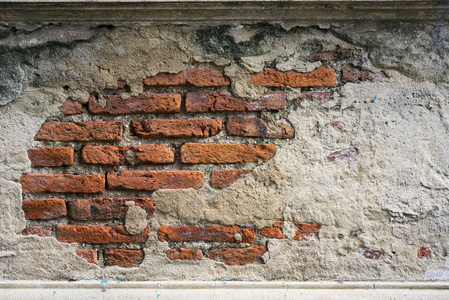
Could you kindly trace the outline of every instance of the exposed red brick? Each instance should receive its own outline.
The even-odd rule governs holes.
[[[302,100],[304,100],[313,101],[317,103],[322,104],[326,102],[331,100],[332,93],[327,91],[311,91],[307,92],[302,92],[301,96]]]
[[[253,111],[276,110],[285,109],[286,105],[286,95],[282,92],[271,92],[264,95],[256,101],[249,101],[246,99],[233,97],[231,93],[227,92],[217,92],[213,93],[187,93],[186,100],[186,112],[208,112],[231,111]]]
[[[97,146],[87,145],[83,147],[81,154],[84,163],[93,164],[120,165],[124,165],[142,163],[162,164],[165,163],[173,163],[175,158],[175,149],[169,144],[152,144],[148,145],[128,146],[114,146],[110,145],[104,146]]]
[[[181,96],[178,94],[140,94],[137,96],[132,96],[127,99],[123,99],[120,95],[103,95],[105,103],[102,105],[94,95],[89,98],[89,111],[94,114],[108,114],[112,115],[119,114],[153,113],[176,113],[180,111],[181,101]]]
[[[114,249],[105,249],[103,253],[104,253],[105,265],[112,266],[116,265],[120,267],[128,268],[137,267],[143,262],[144,258],[144,252],[141,250],[136,250]]]
[[[160,226],[158,232],[159,241],[172,242],[204,241],[211,242],[234,242],[253,243],[255,238],[255,233],[254,228],[250,227],[229,226],[221,225],[206,225],[202,226],[192,225],[184,225],[180,226]],[[241,236],[241,240],[235,237],[236,233]]]
[[[130,235],[126,230],[124,226],[114,226],[110,227],[96,226],[72,225],[57,225],[56,237],[59,242],[74,243],[104,244],[111,243],[146,243],[150,230],[149,226],[141,233],[137,235]]]
[[[50,226],[44,225],[40,225],[38,226],[26,226],[26,228],[22,231],[22,235],[26,235],[24,236],[31,235],[36,235],[42,237],[51,237],[52,231],[52,227]]]
[[[424,246],[419,249],[418,248],[417,255],[419,259],[422,259],[426,258],[430,259],[431,257],[431,248],[426,246]]]
[[[208,143],[204,144],[196,143],[186,143],[181,148],[181,158],[183,163],[195,164],[200,163],[232,163],[253,162],[257,162],[259,158],[266,162],[272,158],[276,150],[276,146],[271,144],[245,145],[247,144],[228,144]]]
[[[148,218],[151,217],[156,208],[150,198],[94,198],[92,199],[71,199],[68,203],[69,217],[74,220],[80,221],[95,220],[122,219],[125,217],[128,207],[125,203],[128,201],[134,201],[136,205],[142,208],[146,211]]]
[[[321,227],[322,226],[318,224],[298,223],[294,223],[298,228],[298,230],[293,238],[295,240],[307,240],[312,237],[317,235]]]
[[[384,254],[380,251],[368,249],[360,249],[360,252],[365,258],[375,260],[377,260]]]
[[[38,148],[33,148],[28,151],[28,156],[31,162],[31,166],[36,167],[40,166],[53,167],[65,165],[73,165],[74,159],[74,149],[70,147],[42,147]]]
[[[223,262],[227,265],[232,266],[242,266],[258,262],[263,264],[262,258],[263,254],[268,251],[265,246],[251,246],[244,248],[225,248],[214,250],[208,251],[208,257],[213,260]]]
[[[59,141],[112,141],[121,140],[123,130],[121,121],[104,121],[82,122],[75,123],[67,122],[52,122],[45,122],[38,131],[34,139],[36,140]]]
[[[353,50],[347,49],[334,49],[336,50],[323,52],[318,53],[314,53],[307,56],[307,60],[314,62],[315,61],[326,61],[331,60],[348,58],[352,57],[353,53]]]
[[[211,175],[211,183],[212,187],[217,188],[224,188],[228,187],[234,183],[236,181],[244,177],[244,175],[248,174],[252,172],[252,170],[242,169],[238,169],[236,170],[227,170],[213,171]]]
[[[201,250],[197,249],[196,249],[177,248],[179,249],[171,249],[166,252],[167,257],[171,260],[175,260],[177,259],[182,260],[186,260],[191,261],[195,260],[199,261],[203,259],[203,255]]]
[[[283,72],[273,69],[267,68],[262,72],[249,75],[251,76],[250,82],[253,84],[258,85],[278,87],[283,87],[287,86],[294,87],[306,87],[325,86],[330,87],[335,86],[336,81],[335,78],[335,71],[324,67],[321,67],[307,73],[301,73],[294,71]]]
[[[333,152],[329,154],[324,157],[325,161],[331,162],[332,161],[337,161],[348,160],[348,159],[356,157],[358,153],[357,150],[353,149],[354,148],[350,148],[348,149],[344,149]]]
[[[270,238],[283,239],[287,238],[282,234],[281,227],[283,222],[279,221],[273,223],[272,228],[268,227],[263,227],[260,231],[260,235]]]
[[[25,219],[36,219],[41,220],[52,219],[67,215],[66,214],[66,207],[65,203],[63,199],[56,199],[46,199],[24,200],[22,202],[22,208],[25,214]]]
[[[276,122],[278,128],[277,132],[269,132],[268,126],[266,122],[262,119],[258,118],[236,117],[232,116],[227,119],[226,127],[228,135],[237,136],[257,137],[276,138],[293,138],[295,131],[291,124],[285,119],[282,119]]]
[[[215,119],[190,119],[174,120],[155,119],[151,120],[135,120],[131,121],[131,134],[144,138],[151,138],[174,137],[180,138],[201,137],[207,137],[217,135],[222,129],[222,121]]]
[[[122,79],[118,79],[117,82],[117,88],[120,89],[127,88],[128,86],[126,81]]]
[[[83,258],[90,263],[95,264],[99,263],[98,262],[98,255],[96,250],[77,250],[76,253],[79,256]]]
[[[199,171],[126,171],[116,172],[112,171],[107,173],[107,185],[108,189],[137,190],[147,190],[152,191],[160,189],[184,189],[191,188],[198,189],[202,187],[204,183],[204,173]]]
[[[225,86],[230,85],[230,81],[228,77],[224,75],[223,71],[217,68],[190,68],[182,71],[176,74],[164,73],[160,73],[152,77],[148,77],[143,80],[143,84],[147,86],[163,86],[184,85],[201,87],[212,86]]]
[[[344,124],[341,122],[337,121],[333,121],[331,124],[339,129],[344,133],[348,132],[347,131]]]
[[[19,182],[22,186],[23,193],[41,193],[45,192],[62,193],[103,193],[105,189],[105,175],[77,175],[59,174],[55,175],[43,174],[37,175],[23,175]]]
[[[343,69],[342,80],[344,82],[351,82],[355,83],[363,81],[369,81],[378,83],[379,82],[387,82],[389,81],[389,77],[382,72],[380,73],[375,73],[365,70],[355,69],[357,68],[355,68],[348,67]]]
[[[63,106],[59,107],[59,111],[63,114],[68,115],[76,114],[80,114],[82,111],[82,105],[80,102],[71,100],[72,99],[68,99],[61,105]]]

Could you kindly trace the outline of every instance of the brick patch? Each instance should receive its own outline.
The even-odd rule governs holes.
[[[286,237],[282,234],[281,227],[283,222],[279,221],[275,222],[274,222],[271,228],[269,227],[265,227],[261,229],[260,233],[261,235],[269,238],[282,239],[286,239]]]
[[[98,262],[98,255],[96,250],[77,250],[75,254],[83,258],[90,263],[95,264],[99,263]]]
[[[321,225],[317,224],[299,223],[293,223],[297,226],[298,230],[293,238],[293,240],[304,240],[306,241],[313,237],[316,237],[318,233],[321,228]]]
[[[242,266],[253,263],[258,262],[262,263],[262,256],[268,249],[264,246],[252,246],[245,248],[226,248],[208,251],[208,257],[213,260],[223,262],[227,265],[232,266]]]
[[[136,250],[114,249],[105,249],[103,253],[104,253],[105,264],[108,266],[117,266],[127,268],[137,267],[143,262],[144,256],[144,252],[141,250]]]
[[[389,81],[389,77],[382,72],[383,73],[374,73],[366,70],[362,70],[355,68],[348,67],[348,68],[343,69],[342,77],[342,81],[345,82],[350,82],[355,83],[363,81],[369,81],[377,83],[382,82],[387,82]]]
[[[121,121],[112,121],[108,122],[104,121],[86,122],[71,123],[71,122],[52,122],[45,122],[41,127],[35,137],[35,140],[58,141],[116,141],[122,139],[122,125]]]
[[[224,188],[228,187],[234,183],[236,181],[244,177],[244,175],[248,174],[252,172],[252,170],[242,169],[239,169],[235,170],[227,170],[213,171],[211,175],[211,186],[217,188]]]
[[[334,49],[336,50],[323,52],[315,53],[311,54],[307,56],[307,60],[314,62],[315,61],[324,61],[340,59],[351,58],[353,55],[353,50],[347,49]]]
[[[288,86],[293,87],[320,87],[318,86],[332,87],[336,85],[335,71],[324,67],[321,67],[307,73],[301,73],[293,71],[284,72],[268,68],[267,68],[262,72],[251,75],[250,81],[252,84],[259,85],[277,87],[284,87]]]
[[[147,86],[163,86],[186,85],[201,87],[224,86],[230,85],[229,78],[224,75],[223,71],[217,68],[191,68],[182,71],[176,74],[164,73],[157,74],[157,75],[152,77],[148,77],[143,80],[143,84]]]
[[[136,235],[130,235],[126,230],[124,226],[114,226],[110,227],[96,226],[72,225],[58,225],[56,231],[56,237],[58,241],[68,243],[83,243],[96,244],[119,243],[145,243],[150,230],[148,226],[142,233]]]
[[[295,132],[294,129],[289,122],[284,119],[280,120],[276,124],[278,128],[278,132],[269,132],[268,126],[266,122],[259,118],[235,117],[228,117],[226,127],[228,135],[235,136],[257,137],[276,138],[292,138]]]
[[[26,236],[31,235],[36,235],[42,237],[51,237],[52,233],[52,226],[44,225],[39,225],[37,226],[26,226],[26,228],[22,231],[22,235]]]
[[[203,259],[203,255],[201,250],[197,249],[196,249],[177,248],[179,249],[171,249],[166,252],[167,258],[171,260],[178,260],[176,259],[183,260],[192,261],[194,260],[199,261]]]
[[[131,134],[144,138],[159,138],[164,137],[187,138],[191,138],[195,137],[197,138],[213,136],[219,133],[222,129],[222,121],[213,119],[195,119],[173,120],[154,120],[144,120],[136,121],[138,120],[131,121]]]
[[[42,174],[38,175],[26,175],[22,176],[19,182],[22,186],[23,193],[41,193],[45,192],[62,193],[103,193],[105,189],[105,175],[76,175],[60,174],[56,175]]]
[[[430,259],[431,257],[431,248],[426,246],[422,246],[424,247],[419,248],[417,252],[417,257],[420,259]]]
[[[95,96],[90,96],[89,101],[89,111],[93,114],[108,114],[112,115],[123,114],[152,113],[176,113],[180,112],[181,102],[181,96],[178,94],[140,94],[137,96],[132,96],[124,100],[120,95],[103,95],[104,101],[105,103],[102,105]]]
[[[182,226],[159,226],[158,236],[160,241],[171,242],[205,241],[210,242],[234,242],[253,243],[255,238],[255,232],[253,227],[246,227],[218,225],[207,225],[203,226],[189,225],[184,225]]]
[[[44,220],[58,218],[66,215],[66,207],[65,203],[63,199],[37,199],[33,200],[22,200],[22,208],[25,214],[25,219]]]
[[[74,161],[74,149],[70,147],[41,147],[39,148],[35,148],[28,150],[28,156],[31,162],[31,166],[35,167],[39,167],[43,166],[48,167],[54,167],[66,165],[73,165]]]
[[[71,100],[72,99],[67,99],[59,109],[59,111],[63,114],[67,115],[80,114],[82,111],[82,105],[80,102]]]

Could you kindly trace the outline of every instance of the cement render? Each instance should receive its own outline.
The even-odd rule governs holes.
[[[1,84],[0,147],[0,278],[4,280],[220,280],[449,280],[449,263],[443,252],[449,249],[448,229],[449,225],[448,193],[449,183],[448,93],[449,87],[447,25],[367,22],[358,24],[341,24],[322,29],[315,27],[294,27],[288,30],[272,25],[223,26],[219,27],[166,26],[89,27],[62,25],[13,27],[6,25],[0,26],[0,67],[3,80]],[[349,83],[335,88],[332,100],[322,105],[305,101],[295,109],[293,103],[303,90],[297,88],[286,88],[289,102],[287,110],[264,116],[273,120],[288,118],[297,131],[294,139],[271,141],[277,145],[276,156],[266,164],[253,164],[254,172],[224,190],[213,190],[207,182],[201,190],[161,190],[150,195],[157,209],[150,221],[151,233],[145,247],[145,259],[139,268],[98,267],[75,255],[76,245],[60,243],[54,238],[19,235],[25,226],[20,185],[16,182],[23,174],[33,172],[26,154],[29,148],[47,144],[33,141],[34,135],[46,119],[58,120],[58,107],[69,97],[84,103],[89,93],[114,88],[118,78],[126,79],[133,95],[142,92],[141,79],[162,72],[178,72],[189,66],[222,66],[233,83],[233,95],[255,99],[269,89],[249,84],[249,73],[261,71],[267,65],[282,70],[309,71],[323,64],[306,62],[309,53],[332,50],[338,46],[343,49],[353,49],[361,54],[350,60],[351,64],[376,72],[383,71],[391,78],[389,83]],[[294,233],[293,221],[323,224],[318,237],[309,241],[267,240],[268,253],[264,255],[264,264],[231,267],[208,259],[192,262],[170,261],[164,256],[169,244],[157,240],[157,227],[161,225],[197,224],[255,224],[258,229],[276,221],[284,221],[284,233],[291,238]],[[324,154],[351,147],[356,148],[359,156],[348,161],[324,162]],[[371,260],[361,256],[360,249],[371,249],[384,252],[380,260]],[[418,260],[416,251],[424,245],[432,248],[432,259]],[[329,124],[333,121],[343,122],[349,132],[343,133]],[[189,166],[190,169],[209,170],[215,166]],[[86,114],[73,118],[78,121],[87,120]],[[219,136],[219,141],[240,141]],[[337,61],[329,67],[339,67],[342,61]],[[349,234],[355,232],[357,236],[349,239]],[[200,248],[208,245],[197,243]]]

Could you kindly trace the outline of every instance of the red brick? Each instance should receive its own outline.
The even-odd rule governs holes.
[[[111,243],[146,243],[150,230],[149,226],[141,233],[137,235],[130,235],[126,230],[124,226],[114,226],[110,227],[96,226],[72,225],[57,225],[56,237],[59,242],[74,243],[104,244]]]
[[[339,129],[344,133],[348,132],[347,131],[344,124],[341,122],[337,121],[333,121],[331,124]]]
[[[212,187],[217,188],[224,188],[228,187],[233,184],[233,183],[239,179],[243,178],[246,174],[248,174],[252,172],[252,170],[242,169],[239,169],[235,170],[227,170],[213,171],[211,175],[211,183]]]
[[[431,257],[431,248],[426,246],[424,246],[417,250],[417,255],[419,259],[423,259],[425,258],[430,259]]]
[[[39,130],[34,139],[36,140],[59,141],[114,141],[121,140],[123,130],[121,121],[114,121],[106,122],[108,121],[80,122],[76,123],[66,122],[52,122],[45,122]]]
[[[52,219],[67,215],[66,214],[66,207],[65,203],[63,199],[37,199],[33,200],[22,200],[22,208],[25,214],[25,219],[36,219],[41,220]]]
[[[365,258],[375,260],[377,260],[384,254],[380,251],[368,249],[360,249],[359,251]]]
[[[147,86],[165,86],[182,85],[202,87],[211,86],[225,86],[230,85],[229,77],[225,76],[222,70],[215,68],[189,68],[191,69],[186,69],[176,74],[164,73],[160,73],[152,77],[148,77],[143,80],[143,84]]]
[[[213,136],[222,131],[222,121],[215,119],[190,119],[174,120],[154,119],[152,120],[135,120],[131,121],[131,133],[142,138],[153,138],[174,137],[178,138],[205,137]]]
[[[278,87],[283,87],[287,86],[294,87],[313,87],[324,86],[331,87],[335,86],[335,71],[324,67],[321,67],[307,73],[301,73],[294,71],[283,72],[273,69],[267,68],[262,72],[249,75],[251,76],[250,82],[253,84],[258,85]]]
[[[107,173],[107,185],[108,189],[133,190],[145,190],[152,191],[160,189],[184,189],[191,188],[198,189],[202,187],[204,183],[204,173],[199,171],[124,171],[116,172],[112,171]]]
[[[96,220],[123,219],[129,207],[124,204],[128,201],[134,201],[136,205],[142,208],[146,211],[148,218],[151,217],[156,208],[150,198],[94,198],[92,199],[71,199],[68,203],[69,216],[71,219],[79,221]]]
[[[26,235],[24,236],[31,235],[36,235],[42,237],[51,237],[52,231],[52,226],[42,225],[38,225],[40,226],[26,226],[26,228],[22,231],[22,235]]]
[[[358,153],[356,152],[358,151],[352,148],[348,148],[350,149],[344,149],[333,152],[325,156],[324,160],[330,162],[334,161],[337,161],[348,160],[348,159],[356,157]]]
[[[105,105],[100,104],[98,100],[94,95],[89,98],[89,111],[93,114],[106,114],[110,115],[121,114],[154,113],[176,113],[180,111],[181,103],[181,96],[178,94],[140,94],[137,96],[132,96],[127,99],[123,99],[118,95],[102,95],[105,101]]]
[[[175,158],[175,149],[169,144],[152,144],[148,145],[128,146],[114,146],[110,145],[104,146],[97,146],[87,145],[83,147],[81,155],[84,163],[93,164],[118,165],[124,165],[140,163],[150,163],[154,164],[173,163]]]
[[[264,95],[256,101],[249,101],[246,99],[233,97],[231,93],[227,92],[217,92],[213,93],[187,93],[186,100],[186,112],[209,112],[232,111],[253,111],[276,110],[285,109],[286,105],[286,95],[282,92],[271,92]]]
[[[22,186],[23,193],[41,193],[45,192],[62,193],[103,193],[105,189],[105,175],[79,175],[59,174],[55,175],[43,174],[37,175],[23,175],[19,182]]]
[[[274,222],[272,228],[268,227],[265,227],[261,229],[260,234],[263,236],[270,238],[280,239],[284,239],[286,238],[282,233],[281,229],[282,223],[281,221],[276,221],[278,222]]]
[[[160,226],[158,232],[159,241],[172,242],[206,241],[209,242],[220,242],[253,243],[255,238],[254,228],[250,227],[246,227],[218,225],[206,225],[202,226],[192,225],[184,225],[180,226]],[[241,235],[241,241],[234,236],[237,234]]]
[[[76,254],[84,259],[90,263],[95,264],[99,263],[98,262],[98,255],[96,250],[78,250],[77,249]]]
[[[74,159],[74,149],[70,147],[41,147],[39,148],[33,148],[28,151],[28,156],[31,162],[31,166],[36,167],[42,166],[49,167],[53,167],[67,165],[73,165]]]
[[[118,79],[117,82],[117,88],[120,89],[127,88],[128,86],[126,81],[122,79]]]
[[[141,250],[136,250],[114,249],[105,249],[103,253],[104,253],[105,265],[109,266],[113,266],[115,265],[121,267],[128,268],[137,267],[143,262],[144,258],[144,252]]]
[[[294,223],[298,228],[299,230],[294,234],[296,235],[292,238],[295,240],[308,240],[313,237],[317,235],[321,227],[322,226],[318,224],[298,223]]]
[[[265,252],[267,252],[267,248],[263,246],[251,246],[244,248],[225,248],[214,250],[208,251],[208,257],[213,260],[223,262],[227,265],[232,266],[242,266],[258,262],[263,263],[262,257]]]
[[[195,260],[199,261],[203,259],[203,255],[201,250],[197,249],[196,249],[177,248],[179,249],[171,249],[166,252],[167,257],[171,260],[177,260],[175,259],[191,261]]]
[[[72,99],[67,99],[59,109],[59,111],[63,114],[67,115],[80,114],[82,111],[82,105],[80,102],[71,100]]]
[[[334,49],[336,50],[323,52],[318,53],[314,53],[307,56],[307,60],[314,62],[315,61],[323,61],[334,60],[338,59],[351,58],[353,54],[353,51],[349,49]]]
[[[278,132],[269,132],[268,126],[266,122],[262,119],[258,118],[236,117],[228,117],[226,125],[228,135],[235,136],[259,137],[272,138],[290,138],[294,137],[295,130],[287,120],[283,119],[276,122],[277,127],[279,128]]]
[[[322,104],[331,100],[332,93],[327,91],[310,91],[308,92],[303,92],[301,95],[302,100],[306,100],[315,102],[321,104]]]
[[[232,163],[253,162],[257,162],[261,159],[266,162],[272,158],[276,150],[276,146],[271,144],[245,145],[247,144],[227,144],[209,143],[205,144],[195,143],[186,143],[181,148],[181,158],[183,163],[195,164],[200,163]]]
[[[363,81],[369,81],[377,83],[380,82],[387,82],[389,81],[389,77],[382,72],[380,73],[375,73],[365,70],[355,69],[357,68],[355,68],[348,67],[343,69],[342,80],[344,82],[351,82],[355,83]]]

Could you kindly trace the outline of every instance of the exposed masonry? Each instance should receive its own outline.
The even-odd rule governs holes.
[[[235,97],[225,90],[231,83],[220,68],[189,68],[177,74],[162,73],[142,80],[146,93],[125,96],[128,88],[126,81],[118,79],[117,89],[90,96],[86,105],[68,99],[59,109],[65,121],[46,121],[34,137],[43,146],[29,150],[29,158],[35,171],[20,178],[24,195],[23,208],[28,224],[23,235],[54,236],[60,242],[80,244],[76,254],[91,263],[103,266],[138,267],[144,259],[143,245],[147,240],[150,230],[157,230],[159,240],[175,247],[166,252],[167,259],[192,260],[210,259],[238,266],[254,263],[263,263],[262,257],[268,250],[259,237],[271,239],[285,239],[281,220],[259,230],[252,225],[222,224],[161,226],[155,229],[148,226],[140,234],[130,235],[122,224],[127,212],[126,201],[132,201],[144,210],[149,220],[157,208],[150,199],[152,191],[163,189],[201,189],[208,177],[212,188],[225,188],[251,172],[252,168],[239,168],[246,163],[265,163],[276,154],[276,146],[267,140],[260,142],[260,138],[273,139],[294,139],[295,131],[288,120],[282,119],[271,123],[259,117],[247,116],[248,112],[260,113],[286,109],[286,95],[275,88],[284,87],[306,87],[311,89],[302,93],[302,97],[293,102],[296,107],[306,100],[324,103],[332,98],[332,89],[338,84],[368,80],[374,82],[389,81],[384,73],[377,74],[347,66],[338,77],[334,70],[321,67],[305,74],[293,71],[283,72],[268,68],[258,74],[251,74],[250,83],[273,88],[255,102]],[[320,224],[294,223],[296,230],[293,240],[301,241],[315,239],[320,229]],[[310,54],[309,61],[349,58],[353,55],[351,50],[338,49],[330,52]],[[201,138],[212,137],[224,132],[229,136],[248,138],[247,143],[202,143]],[[324,156],[324,160],[329,162],[356,158],[358,150],[352,148],[337,150]],[[233,164],[231,169],[215,170],[209,173],[193,169],[199,164]],[[64,167],[77,166],[92,166],[92,174],[66,174]],[[195,241],[217,244],[210,250],[184,248]],[[161,119],[134,119],[128,114],[161,114]],[[173,168],[144,170],[135,168],[139,163],[151,166],[167,164]],[[383,253],[369,249],[361,249],[363,255],[370,259],[378,259]],[[224,118],[206,119],[201,116],[205,113],[232,113]],[[182,139],[188,140],[181,145],[158,143],[159,139]],[[107,197],[107,192],[116,190],[124,191],[125,197]],[[418,250],[418,258],[430,257],[430,250],[424,247]],[[81,122],[72,121],[71,117],[83,114],[89,116]],[[344,133],[346,129],[343,123],[336,121],[331,123]],[[202,88],[201,92],[179,91],[190,87]],[[131,137],[136,144],[121,144],[125,137]],[[135,191],[143,191],[146,197],[136,197]],[[163,87],[165,93],[155,93]],[[192,166],[186,170],[183,166]]]

